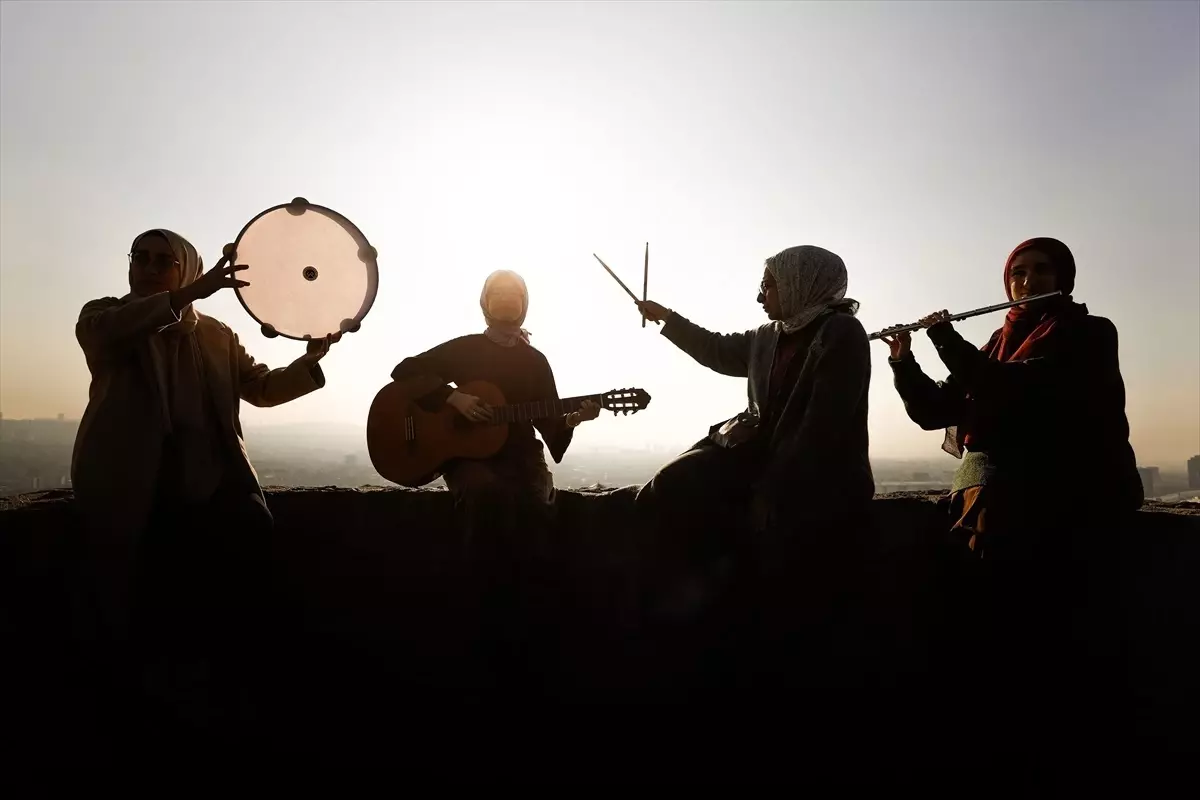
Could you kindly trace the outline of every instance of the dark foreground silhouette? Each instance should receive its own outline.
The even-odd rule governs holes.
[[[63,760],[92,755],[131,765],[150,757],[386,755],[410,771],[432,771],[454,779],[583,768],[606,775],[651,768],[692,781],[721,770],[792,773],[836,760],[874,767],[894,761],[922,770],[1084,763],[1113,756],[1123,765],[1195,751],[1200,600],[1200,513],[1150,505],[1120,537],[1119,591],[1106,626],[1121,655],[1099,689],[1083,675],[1064,675],[1046,652],[1032,651],[1003,663],[1023,665],[1021,680],[986,669],[957,644],[963,617],[947,613],[938,542],[947,521],[931,496],[888,496],[874,500],[871,556],[856,586],[814,626],[783,625],[792,637],[764,648],[763,626],[778,623],[722,592],[719,568],[702,594],[647,604],[646,533],[635,524],[632,491],[562,492],[550,555],[509,567],[506,581],[456,556],[450,496],[440,491],[306,489],[268,492],[277,530],[262,549],[214,536],[220,546],[177,549],[162,561],[173,565],[148,592],[157,601],[133,621],[143,637],[120,647],[104,636],[68,491],[0,500],[0,620],[6,740]],[[1091,687],[1081,701],[1075,684]]]

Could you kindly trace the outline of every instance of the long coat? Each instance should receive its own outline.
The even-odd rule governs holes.
[[[76,437],[71,473],[77,503],[91,526],[106,531],[135,534],[144,528],[153,505],[166,437],[170,427],[168,411],[149,346],[149,336],[178,320],[170,305],[169,293],[147,297],[103,298],[86,303],[76,324],[76,337],[82,347],[91,376],[89,400]],[[326,383],[320,367],[298,360],[286,367],[272,370],[254,361],[228,326],[213,318],[201,315],[193,332],[202,355],[204,376],[215,412],[218,439],[226,456],[227,480],[245,486],[247,493],[263,498],[258,479],[246,453],[239,416],[240,399],[262,408],[282,404],[320,388]]]
[[[773,322],[743,333],[719,334],[706,330],[675,313],[670,316],[661,333],[696,361],[721,374],[747,379],[748,410],[761,418],[769,412],[774,419],[765,446],[765,463],[755,491],[780,520],[790,524],[836,519],[866,510],[875,490],[868,452],[867,412],[871,368],[868,341],[861,323],[851,314],[830,311],[809,325],[816,329],[810,343],[793,357],[801,363],[791,388],[775,400],[780,406],[776,411],[768,408],[769,381],[780,336],[780,325]]]

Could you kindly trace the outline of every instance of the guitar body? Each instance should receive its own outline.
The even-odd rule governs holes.
[[[480,424],[470,422],[449,404],[433,412],[423,410],[416,401],[437,387],[417,381],[390,382],[378,392],[370,408],[367,424],[368,451],[373,465],[380,475],[393,483],[414,488],[426,485],[439,477],[443,466],[454,458],[486,459],[500,451],[508,437],[508,424]],[[492,383],[474,380],[458,387],[463,393],[475,395],[490,406],[499,407],[506,403],[503,393]]]

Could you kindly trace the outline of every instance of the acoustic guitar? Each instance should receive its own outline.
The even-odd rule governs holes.
[[[648,406],[651,396],[642,389],[613,390],[603,394],[508,404],[499,388],[487,381],[471,381],[458,387],[461,392],[476,396],[492,408],[492,420],[472,423],[448,404],[434,411],[426,411],[416,402],[437,387],[416,381],[400,381],[387,384],[378,392],[371,405],[367,423],[368,452],[375,468],[384,478],[399,485],[416,488],[436,480],[443,466],[452,459],[485,459],[499,452],[507,439],[510,423],[557,417],[578,410],[587,399],[616,414],[636,413]]]

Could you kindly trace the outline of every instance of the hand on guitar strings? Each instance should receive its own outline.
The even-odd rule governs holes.
[[[476,396],[454,390],[448,398],[446,402],[455,408],[463,417],[472,422],[480,423],[492,421],[492,408]]]
[[[306,349],[306,354],[302,358],[311,366],[319,362],[328,352],[331,345],[337,343],[342,336],[341,332],[337,332],[318,339],[309,340]]]
[[[566,423],[569,428],[574,428],[586,421],[594,420],[598,417],[601,410],[601,405],[591,400],[583,400],[580,404],[579,409],[566,415]]]
[[[661,324],[669,319],[672,313],[672,309],[668,309],[652,301],[647,300],[643,301],[635,301],[639,311],[644,315],[646,319],[657,324]]]

